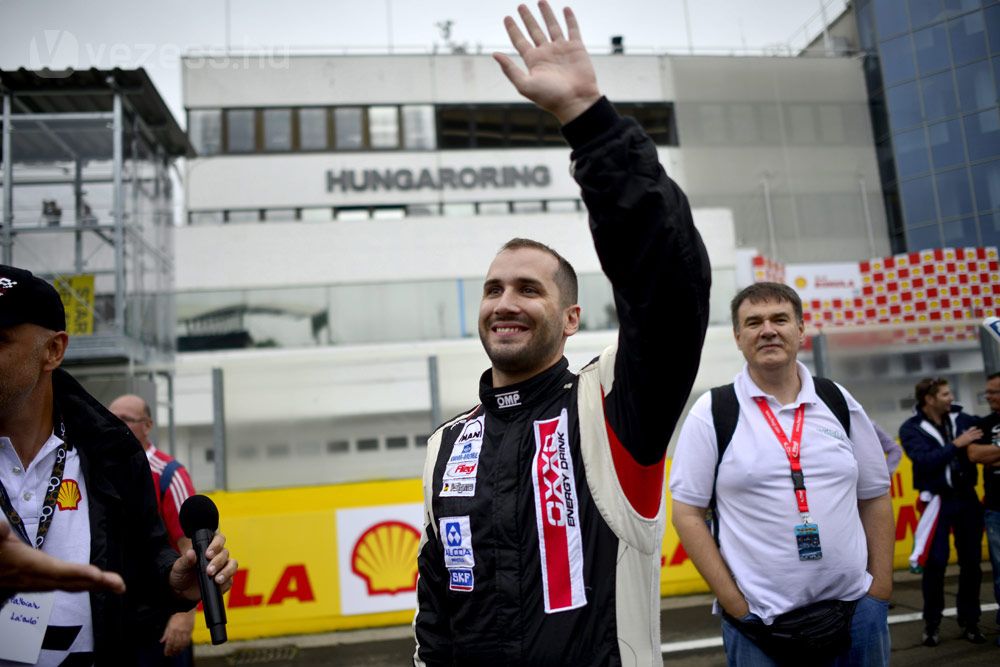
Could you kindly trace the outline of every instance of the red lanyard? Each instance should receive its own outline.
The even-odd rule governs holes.
[[[806,515],[809,511],[803,474],[800,461],[801,441],[804,423],[805,404],[800,404],[795,413],[791,441],[789,440],[769,406],[766,397],[755,397],[754,400],[783,448],[788,458],[799,512]]]

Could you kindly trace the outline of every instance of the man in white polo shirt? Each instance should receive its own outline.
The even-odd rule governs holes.
[[[0,664],[4,666],[27,663],[71,666],[136,664],[136,648],[151,630],[150,619],[192,608],[200,598],[193,549],[179,556],[170,546],[157,510],[147,459],[131,432],[60,367],[68,344],[63,306],[55,289],[26,270],[0,265],[0,509],[11,531],[25,543],[67,563],[90,564],[121,576],[126,590],[123,596],[107,591],[28,594],[19,592],[10,598],[0,617]],[[207,550],[207,572],[226,591],[237,566],[224,547],[224,537],[218,533]]]
[[[758,283],[742,290],[731,302],[735,339],[747,362],[733,384],[702,395],[693,406],[681,430],[671,466],[672,519],[689,557],[714,591],[722,614],[723,635],[729,664],[768,665],[790,660],[797,663],[885,665],[890,657],[887,612],[892,586],[893,523],[887,465],[873,426],[860,405],[839,385],[814,378],[796,356],[804,340],[801,300],[791,288],[777,283]],[[706,523],[707,508],[714,506],[718,543]],[[726,434],[723,404],[732,405],[733,415],[727,441]]]

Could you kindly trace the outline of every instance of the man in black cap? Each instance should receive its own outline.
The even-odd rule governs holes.
[[[200,597],[193,549],[180,556],[169,545],[157,508],[146,456],[129,429],[83,389],[69,374],[60,369],[68,342],[63,305],[54,287],[27,271],[0,264],[0,507],[9,531],[0,553],[23,557],[23,549],[7,549],[11,535],[57,559],[84,569],[77,572],[100,580],[99,590],[74,592],[64,591],[16,595],[8,604],[31,613],[34,627],[45,627],[44,633],[17,632],[18,641],[0,643],[0,661],[14,660],[45,665],[137,664],[136,651],[172,613],[192,608]],[[218,533],[207,551],[207,572],[226,591],[238,566],[223,546],[225,538]],[[24,614],[0,614],[0,636],[11,629],[1,625]],[[115,595],[124,583],[128,595]],[[62,589],[61,580],[51,586]]]

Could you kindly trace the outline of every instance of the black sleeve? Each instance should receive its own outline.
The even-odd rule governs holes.
[[[418,579],[417,586],[418,608],[414,621],[414,631],[417,644],[415,665],[451,665],[453,656],[450,624],[445,605],[444,593],[448,585],[448,574],[443,565],[444,561],[440,542],[432,526],[427,524],[425,531],[427,540],[418,554]]]
[[[662,169],[654,143],[634,120],[621,117],[605,97],[562,129],[573,150],[573,170],[589,212],[591,230],[601,265],[612,284],[620,327],[614,385],[606,397],[605,408],[609,423],[626,449],[639,464],[649,465],[662,460],[675,426],[686,403],[698,369],[708,319],[711,272],[706,250],[694,225],[687,197]]]

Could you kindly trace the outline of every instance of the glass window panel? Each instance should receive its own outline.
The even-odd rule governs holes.
[[[875,47],[875,43],[873,34],[874,30],[871,4],[862,4],[857,7],[859,41],[862,49],[866,51],[873,51]]]
[[[956,66],[986,57],[987,51],[985,36],[985,26],[982,12],[977,12],[948,21],[952,53]]]
[[[479,147],[503,147],[506,142],[506,109],[502,107],[486,107],[477,109],[474,113],[475,125],[474,146]]]
[[[440,131],[439,140],[439,147],[443,149],[452,148],[470,148],[472,139],[471,126],[472,111],[467,107],[439,107],[437,112]]]
[[[938,192],[938,199],[941,217],[946,218],[964,215],[968,215],[974,213],[968,175],[965,168],[955,170],[936,174],[935,179]]]
[[[327,110],[323,108],[303,108],[298,110],[299,126],[299,146],[301,150],[324,150],[328,148]]]
[[[975,218],[966,218],[958,220],[952,221],[942,223],[941,227],[944,245],[946,247],[975,247],[980,245],[976,222]]]
[[[231,109],[226,111],[227,128],[226,132],[227,140],[227,150],[232,153],[251,152],[255,151],[255,109]]]
[[[266,446],[266,456],[269,458],[287,458],[290,454],[290,446],[286,443],[274,443]]]
[[[980,212],[992,210],[1000,210],[1000,161],[970,166],[977,208]]]
[[[969,158],[973,160],[983,159],[1000,155],[1000,112],[997,108],[967,116],[963,119],[966,135]]]
[[[383,220],[388,219],[401,219],[405,217],[406,213],[405,207],[377,207],[372,212],[372,219],[379,219]]]
[[[398,109],[394,106],[373,106],[368,109],[368,115],[370,142],[371,148],[383,149],[399,147],[399,136]]]
[[[791,141],[800,144],[813,144],[817,143],[817,135],[816,120],[813,107],[804,105],[789,105],[789,118],[791,129]]]
[[[264,149],[270,151],[290,151],[292,147],[291,117],[292,111],[287,109],[263,109],[264,137]]]
[[[579,210],[578,203],[579,200],[552,200],[547,202],[547,211],[550,213],[556,213],[575,212]]]
[[[456,203],[445,203],[442,207],[442,214],[445,216],[474,216],[476,213],[476,208],[474,203],[468,202],[460,202]]]
[[[510,212],[510,208],[508,202],[482,202],[478,204],[478,213],[481,215],[505,215]]]
[[[920,124],[922,120],[916,82],[911,82],[888,89],[887,94],[888,112],[892,131],[896,132]]]
[[[907,14],[904,0],[873,0],[877,33],[880,40],[882,40],[907,30],[908,24]]]
[[[231,210],[226,212],[227,222],[232,223],[237,223],[256,222],[260,221],[260,211],[256,209],[250,210]]]
[[[437,206],[432,204],[433,205],[410,205],[406,207],[406,216],[426,216],[437,215]]]
[[[1000,4],[996,4],[986,8],[984,12],[989,42],[989,48],[991,53],[1000,53]]]
[[[191,211],[188,216],[189,220],[189,224],[194,225],[217,224],[222,224],[224,221],[224,213],[221,211]]]
[[[966,162],[959,121],[956,119],[928,126],[928,135],[933,163],[936,169],[940,169]]]
[[[920,82],[924,109],[924,114],[927,121],[932,121],[956,114],[958,110],[954,83],[951,71],[945,71],[938,74],[924,77]]]
[[[946,27],[943,23],[932,27],[917,31],[913,35],[917,65],[921,73],[927,73],[949,68],[951,63]]]
[[[898,173],[900,178],[907,178],[928,172],[930,168],[930,162],[927,143],[925,137],[923,127],[918,129],[900,133],[892,137],[897,157],[896,164]]]
[[[292,221],[296,220],[296,209],[265,209],[264,214],[265,220],[270,221]]]
[[[508,109],[507,119],[509,126],[509,146],[514,147],[524,146],[535,147],[539,146],[539,137],[541,116],[541,111],[535,108],[518,106]]]
[[[335,108],[334,113],[335,137],[335,145],[337,149],[359,149],[363,147],[363,134],[362,121],[363,109],[354,107]]]
[[[942,247],[940,228],[938,224],[932,224],[927,226],[916,228],[907,228],[906,232],[907,240],[907,250],[911,251],[915,251],[927,249],[933,249]]]
[[[188,115],[188,134],[192,144],[199,155],[210,155],[219,153],[221,149],[221,110],[213,109],[209,110],[189,110]]]
[[[912,180],[901,182],[899,186],[907,226],[911,226],[936,219],[936,211],[934,202],[932,182],[930,177],[923,177]]]
[[[946,9],[953,13],[956,13],[970,11],[980,8],[983,0],[944,0],[944,2]]]
[[[665,104],[640,104],[625,112],[637,120],[657,145],[673,145],[671,124],[672,106]]]
[[[838,105],[824,105],[819,107],[820,127],[822,142],[829,145],[841,145],[847,142],[845,128],[844,108]]]
[[[373,451],[378,449],[378,438],[359,438],[356,443],[356,447],[358,451]]]
[[[301,214],[301,220],[306,221],[328,221],[333,219],[333,209],[330,207],[324,207],[322,208],[303,208]]]
[[[882,43],[880,53],[883,75],[884,85],[889,86],[914,78],[916,74],[913,51],[910,35],[907,34]]]
[[[561,126],[558,120],[552,114],[546,113],[541,113],[542,121],[542,139],[541,141],[543,146],[549,146],[566,147],[567,143],[561,132]]]
[[[369,209],[366,207],[356,207],[354,208],[348,207],[338,208],[335,210],[336,220],[354,221],[370,219],[371,215]]]
[[[997,97],[992,68],[990,61],[985,60],[957,68],[955,71],[960,101],[963,112],[973,111],[997,105]]]
[[[407,105],[402,107],[404,147],[408,149],[420,150],[425,149],[434,149],[436,144],[434,110],[432,105]]]
[[[386,439],[386,449],[405,449],[408,445],[408,436],[388,436]]]
[[[543,203],[540,201],[514,201],[512,204],[512,212],[515,213],[526,214],[530,213],[532,214],[543,213],[544,211]]]
[[[981,241],[984,246],[1000,246],[1000,214],[981,214],[979,218],[980,226]]]
[[[908,5],[911,23],[914,28],[918,28],[933,22],[945,16],[945,11],[943,6],[941,0],[908,0]]]

